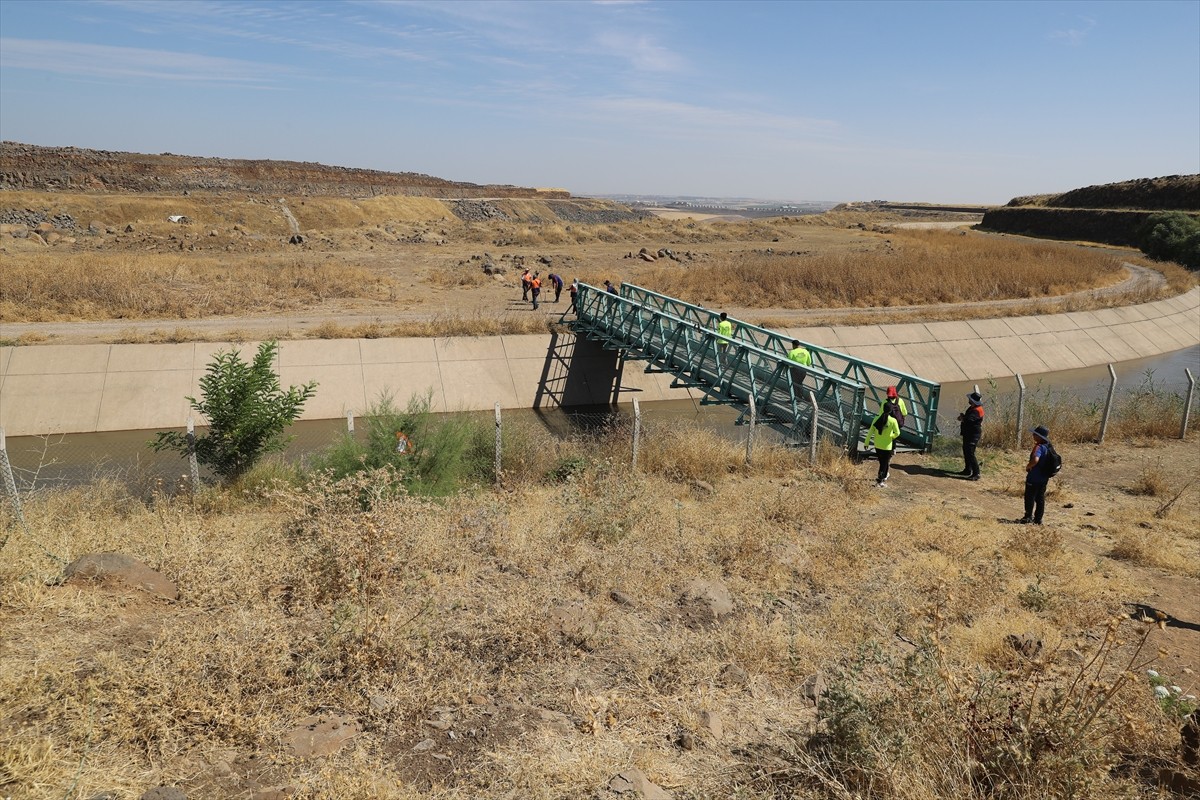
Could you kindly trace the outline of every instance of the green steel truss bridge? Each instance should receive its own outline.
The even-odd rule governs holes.
[[[576,318],[568,324],[578,334],[601,343],[607,349],[623,351],[625,360],[645,361],[645,372],[671,373],[674,387],[692,387],[704,392],[703,404],[728,404],[742,411],[737,423],[766,424],[798,444],[826,437],[852,452],[857,451],[867,428],[881,407],[888,386],[895,386],[908,409],[898,448],[928,451],[937,432],[936,421],[940,384],[809,343],[801,343],[811,353],[812,367],[802,368],[787,358],[791,337],[734,319],[734,332],[728,340],[717,335],[718,313],[627,283],[621,286],[619,295],[580,283]]]

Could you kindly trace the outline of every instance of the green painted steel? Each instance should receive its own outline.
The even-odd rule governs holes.
[[[687,386],[703,390],[706,403],[726,403],[741,408],[745,419],[753,399],[757,422],[774,428],[793,441],[806,442],[811,431],[812,409],[809,390],[817,397],[817,434],[852,448],[857,446],[866,412],[866,386],[817,365],[802,369],[783,354],[763,348],[747,338],[724,339],[711,327],[701,324],[698,307],[679,309],[683,314],[672,313],[661,300],[644,302],[582,284],[577,298],[577,317],[570,324],[574,330],[610,348],[625,351],[626,358],[645,361],[647,372],[670,372],[674,377],[674,386]]]
[[[767,424],[798,443],[808,440],[811,422],[810,390],[816,395],[818,436],[826,437],[851,450],[857,450],[864,430],[881,408],[888,386],[895,386],[907,405],[907,417],[899,445],[911,449],[929,450],[935,435],[939,384],[885,366],[854,358],[811,343],[801,343],[811,352],[812,367],[801,368],[787,358],[791,337],[737,320],[728,340],[716,334],[719,313],[627,283],[616,294],[580,283],[576,317],[569,325],[578,333],[625,352],[626,358],[645,361],[647,372],[670,372],[674,377],[673,386],[686,386],[703,390],[705,403],[727,403],[741,408],[744,422],[753,399],[759,424]]]
[[[895,386],[907,409],[906,421],[900,437],[900,445],[908,449],[929,450],[938,431],[936,424],[940,389],[940,384],[887,366],[856,358],[815,344],[802,342],[811,355],[814,367],[862,385],[867,393],[863,421],[864,427],[874,420],[886,398],[887,387]],[[631,284],[621,286],[621,295],[634,302],[678,316],[702,327],[715,329],[720,314]],[[736,320],[733,339],[749,342],[764,350],[785,355],[789,351],[792,337]]]

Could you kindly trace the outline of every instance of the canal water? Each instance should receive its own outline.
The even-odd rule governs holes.
[[[171,490],[187,480],[188,464],[176,453],[156,453],[148,446],[156,433],[151,430],[41,436],[8,437],[7,450],[19,489],[28,489],[87,484],[104,477],[117,479],[140,491]],[[1150,383],[1159,391],[1187,394],[1186,368],[1195,376],[1200,376],[1200,345],[1163,355],[1113,364],[1118,377],[1117,392],[1135,390]],[[623,403],[616,411],[607,407],[558,410],[505,409],[501,414],[505,425],[539,425],[558,436],[566,436],[631,416],[631,403]],[[740,414],[727,405],[704,405],[697,399],[640,403],[644,423],[684,422],[720,431],[738,439],[745,438],[747,427],[733,425]],[[1051,389],[1057,393],[1067,393],[1084,402],[1099,401],[1107,394],[1110,377],[1106,366],[1023,376],[1029,391]],[[956,415],[966,407],[965,395],[978,386],[988,404],[1014,397],[1018,388],[1015,378],[992,381],[942,383],[940,396],[939,429],[949,435],[957,433]],[[302,461],[327,448],[347,435],[347,421],[343,419],[298,422],[288,430],[293,438],[284,454],[290,461]],[[478,412],[490,419],[492,412]]]

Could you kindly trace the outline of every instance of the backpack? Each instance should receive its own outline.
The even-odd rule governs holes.
[[[887,400],[881,410],[881,414],[885,411],[889,412],[896,420],[900,428],[903,428],[905,424],[905,415],[901,412],[900,407],[898,402],[893,400]]]
[[[1060,473],[1062,466],[1062,458],[1050,442],[1046,442],[1047,452],[1044,458],[1044,471],[1047,477],[1052,477]]]

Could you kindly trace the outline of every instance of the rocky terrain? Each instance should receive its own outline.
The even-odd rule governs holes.
[[[451,181],[417,173],[397,173],[288,161],[209,158],[166,154],[155,155],[64,147],[45,147],[6,141],[0,144],[0,190],[96,191],[178,194],[188,192],[244,192],[274,194],[367,197],[385,194],[447,198],[568,198],[571,194],[559,189],[544,190],[506,185],[483,185]]]
[[[1017,197],[1009,201],[1008,207],[1038,207],[1088,209],[1169,210],[1195,211],[1200,210],[1200,174],[1191,174],[1139,179],[1080,188],[1060,194],[1034,195]]]

